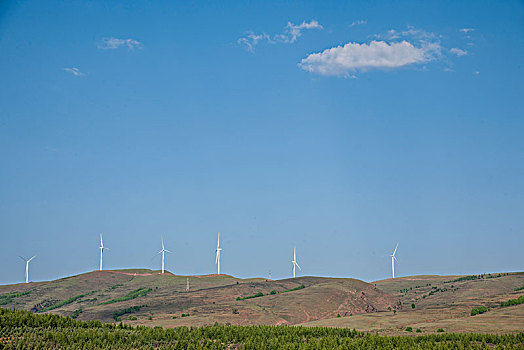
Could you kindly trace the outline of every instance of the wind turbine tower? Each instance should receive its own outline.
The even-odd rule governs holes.
[[[216,256],[217,272],[219,276],[220,274],[220,257],[222,248],[220,248],[220,233],[218,231],[217,245],[216,252]]]
[[[169,250],[165,249],[163,239],[162,240],[162,250],[157,253],[157,255],[161,253],[162,253],[162,274],[164,274],[165,258],[165,253],[172,253]]]
[[[392,277],[394,280],[395,276],[395,265],[394,267],[395,260],[398,264],[398,260],[397,260],[395,255],[398,247],[398,242],[397,244],[394,251],[392,255],[390,255],[391,259],[392,269]]]
[[[29,281],[29,265],[30,261],[32,261],[36,256],[36,255],[30,258],[31,259],[26,259],[21,256],[19,257],[26,262],[26,270],[25,274],[26,282],[24,283],[28,283]]]
[[[100,265],[99,270],[102,271],[103,269],[103,252],[105,249],[109,250],[109,248],[104,247],[103,242],[102,236],[100,233],[100,248],[99,246],[100,252]]]
[[[292,259],[293,271],[293,278],[295,278],[296,272],[296,267],[298,267],[301,271],[301,269],[296,260],[296,247],[294,247],[293,260]]]

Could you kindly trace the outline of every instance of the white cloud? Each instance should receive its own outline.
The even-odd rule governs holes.
[[[133,39],[122,39],[111,37],[107,38],[103,38],[96,46],[100,49],[117,49],[126,45],[128,49],[142,48],[142,44],[138,41]]]
[[[471,32],[475,30],[474,28],[462,28],[458,30],[464,33],[466,33]]]
[[[295,25],[290,22],[289,21],[286,27],[286,33],[284,36],[284,40],[289,40],[285,42],[289,42],[292,43],[296,41],[296,39],[302,35],[302,30],[307,29],[323,29],[322,25],[321,25],[315,20],[313,20],[309,22],[310,23],[304,21],[299,25]]]
[[[416,46],[405,40],[404,41],[388,43],[384,41],[373,41],[368,44],[362,44],[351,42],[343,46],[339,46],[328,49],[318,53],[311,54],[302,60],[298,65],[303,70],[322,75],[341,76],[349,76],[351,72],[375,69],[391,69],[428,62],[440,56],[441,46],[437,43],[428,43],[418,46]]]
[[[85,74],[81,72],[78,68],[74,67],[70,68],[63,68],[64,70],[65,71],[70,73],[74,75],[75,76],[84,76]]]
[[[353,21],[350,25],[350,27],[353,27],[359,25],[363,25],[367,24],[367,20],[356,20],[358,21]]]
[[[289,22],[282,33],[271,35],[264,33],[256,34],[258,33],[248,32],[246,36],[238,39],[237,43],[245,47],[249,51],[253,52],[255,46],[261,42],[266,42],[270,44],[281,43],[293,43],[301,36],[304,30],[315,29],[323,29],[322,24],[321,26],[317,20],[313,20],[309,22],[304,21],[298,25]]]
[[[450,51],[450,53],[454,54],[459,57],[467,55],[469,53],[465,50],[464,50],[457,48],[452,48],[448,51]]]
[[[410,26],[405,30],[401,30],[389,29],[386,33],[380,34],[376,34],[373,36],[379,39],[394,40],[399,39],[420,40],[418,41],[436,40],[438,36],[434,33],[430,32]]]
[[[478,71],[474,71],[473,73],[474,75],[478,75],[481,73]]]
[[[245,46],[248,51],[252,52],[254,51],[254,47],[261,41],[265,40],[271,43],[272,41],[269,35],[265,34],[266,33],[260,34],[249,33],[246,37],[239,38],[237,41],[238,44],[241,45]]]

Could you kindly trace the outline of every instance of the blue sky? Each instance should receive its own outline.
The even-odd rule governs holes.
[[[178,274],[213,274],[217,230],[222,233],[222,272],[241,277],[266,276],[271,269],[273,278],[290,277],[293,245],[304,275],[353,277],[369,281],[391,276],[389,255],[399,241],[397,275],[456,274],[522,270],[522,247],[524,243],[524,119],[523,109],[524,5],[520,2],[438,1],[261,2],[5,1],[0,6],[0,254],[0,284],[24,280],[24,263],[17,257],[37,254],[30,271],[32,280],[46,280],[97,269],[99,234],[104,234],[106,268],[160,268],[160,236],[173,253],[166,257],[167,269]]]

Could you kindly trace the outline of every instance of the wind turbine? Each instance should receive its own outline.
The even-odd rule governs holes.
[[[26,271],[25,275],[26,279],[26,283],[30,282],[29,281],[29,265],[30,261],[32,261],[36,256],[36,255],[30,258],[31,259],[26,259],[21,256],[19,256],[20,258],[26,262]]]
[[[103,252],[105,249],[109,250],[109,248],[104,247],[101,233],[100,236],[100,248],[99,246],[100,252],[100,265],[99,270],[101,271],[103,270],[102,265],[103,267]]]
[[[296,260],[296,247],[294,247],[294,254],[292,262],[293,266],[293,278],[295,278],[295,270],[297,266],[301,271],[301,269]]]
[[[218,232],[217,246],[216,253],[216,262],[218,270],[218,275],[220,275],[220,256],[222,248],[221,249],[219,244],[220,238],[220,233]]]
[[[394,264],[395,260],[398,264],[398,261],[395,256],[398,246],[398,242],[397,244],[394,251],[392,255],[390,255],[391,259],[392,267],[392,276],[393,280],[395,277],[395,273]]]
[[[165,249],[163,239],[162,237],[162,250],[157,253],[157,255],[161,253],[162,253],[162,274],[164,274],[164,263],[165,259],[164,256],[166,252],[171,253],[169,250]]]

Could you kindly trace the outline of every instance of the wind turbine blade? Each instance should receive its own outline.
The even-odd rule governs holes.
[[[36,255],[32,257],[27,261],[29,262],[35,258],[36,256]]]
[[[162,240],[162,250],[164,250],[164,246],[163,237]]]
[[[395,256],[393,256],[393,259],[398,263],[399,263]]]
[[[22,260],[27,262],[27,260],[21,256],[19,256]]]
[[[398,246],[399,243],[397,242],[395,249],[393,253],[393,257],[394,256],[397,250]]]
[[[100,240],[102,249],[103,247],[103,243],[102,236],[100,233]]]
[[[164,251],[168,253],[172,253],[172,252],[166,249]]]
[[[217,249],[216,256],[216,262],[215,262],[217,265],[220,255],[220,253]]]
[[[295,262],[296,266],[301,270],[301,268],[298,263]]]
[[[163,252],[165,250],[162,250],[160,251],[156,254],[154,255],[157,255]]]

